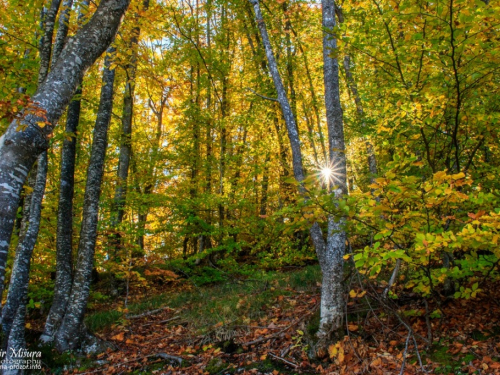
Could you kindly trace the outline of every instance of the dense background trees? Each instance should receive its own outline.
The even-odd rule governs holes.
[[[498,278],[500,213],[498,176],[500,163],[498,150],[499,88],[498,5],[481,1],[448,0],[434,4],[420,0],[332,2],[285,0],[260,2],[263,22],[255,18],[254,3],[246,0],[192,0],[157,2],[132,1],[113,43],[113,48],[84,74],[77,74],[66,90],[51,121],[60,121],[49,140],[46,190],[43,198],[39,233],[31,264],[28,312],[45,314],[50,308],[55,284],[65,297],[54,300],[79,307],[70,314],[81,324],[89,292],[91,301],[120,296],[126,305],[129,285],[145,285],[144,268],[155,265],[203,283],[217,282],[234,273],[247,276],[258,269],[275,269],[317,262],[309,231],[312,226],[338,239],[360,273],[385,285],[387,295],[394,297],[403,290],[411,290],[429,299],[474,297],[488,279]],[[47,83],[36,86],[38,70],[49,69],[49,81],[67,67],[56,64],[45,68],[41,36],[48,35],[44,1],[34,0],[27,6],[14,1],[0,1],[0,133],[13,132],[23,120],[19,111],[30,107],[30,97],[40,98]],[[75,35],[93,22],[79,19],[77,8],[93,14],[96,4],[62,2],[52,38],[55,44],[67,25],[73,41],[85,43]],[[102,105],[108,105],[109,131],[101,184],[95,169],[94,142],[107,142],[102,126]],[[338,84],[330,90],[338,90],[341,108],[332,107],[323,82],[338,67]],[[91,269],[111,280],[105,293],[87,291]],[[59,277],[79,279],[84,291],[82,299],[54,274],[57,258]],[[20,204],[10,248],[15,248],[22,237],[23,204]],[[335,21],[321,18],[326,5],[335,6]],[[2,216],[14,213],[16,208],[0,198]],[[0,251],[6,251],[9,232],[0,229]],[[28,169],[34,161],[36,150],[20,156]],[[6,281],[10,278],[14,256],[11,250],[6,266]],[[293,119],[299,135],[291,144],[288,137]],[[21,199],[28,200],[32,189],[25,182]],[[74,332],[67,331],[62,349],[76,346],[67,342]],[[71,271],[61,265],[72,251]],[[11,181],[3,171],[0,164],[0,185]],[[81,83],[66,114],[59,115]],[[114,92],[104,93],[113,73]],[[91,225],[97,225],[94,254]],[[340,147],[344,120],[345,153]],[[113,34],[111,28],[103,34],[109,43]],[[92,224],[87,217],[95,207],[95,220]],[[267,27],[268,42],[258,25]],[[346,169],[336,160],[345,155]],[[102,193],[85,191],[91,184]],[[282,89],[276,85],[276,74],[282,79]],[[74,169],[67,164],[74,152]],[[269,58],[269,50],[274,54],[276,68]],[[302,159],[298,173],[297,149]]]

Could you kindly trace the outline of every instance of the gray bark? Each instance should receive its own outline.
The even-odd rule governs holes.
[[[54,43],[53,50],[53,54],[51,64],[51,68],[53,68],[59,57],[63,49],[68,35],[69,25],[71,10],[73,4],[73,0],[64,0],[62,9],[59,16],[59,24]]]
[[[9,337],[8,345],[6,351],[6,357],[3,363],[6,367],[2,372],[3,375],[20,375],[24,373],[24,371],[20,369],[24,358],[14,355],[15,351],[17,352],[21,349],[26,349],[25,334],[24,336],[25,330],[26,302],[26,297],[24,300],[20,301],[18,309],[15,313],[15,317]]]
[[[347,193],[346,170],[346,161],[342,109],[340,103],[339,80],[339,70],[338,61],[334,56],[337,45],[333,30],[335,26],[335,4],[333,0],[322,0],[322,25],[324,30],[323,43],[324,78],[326,115],[329,141],[329,164],[333,171],[334,178],[332,191],[334,200],[340,200]],[[321,248],[316,248],[323,275],[320,320],[320,325],[317,335],[318,339],[316,354],[321,357],[326,354],[328,345],[332,340],[337,339],[343,324],[343,313],[344,307],[342,278],[343,280],[343,256],[345,252],[346,234],[344,228],[345,220],[329,216],[328,221],[328,230],[326,246]]]
[[[43,333],[40,339],[43,343],[51,342],[64,314],[71,289],[72,277],[73,209],[74,181],[74,176],[76,156],[76,133],[80,118],[82,90],[80,86],[75,92],[75,96],[68,106],[67,116],[61,158],[61,168],[59,194],[57,222],[56,255],[56,275],[53,302],[47,318]],[[53,63],[58,59],[66,41],[68,30],[68,24],[73,0],[65,0],[59,19],[59,27],[54,46]],[[79,25],[83,21],[84,15],[80,7],[78,18]],[[90,0],[84,0],[81,6],[86,8]]]
[[[320,325],[318,333],[318,344],[316,348],[316,355],[322,357],[327,354],[327,345],[342,326],[343,320],[343,288],[342,284],[343,272],[343,257],[345,250],[346,234],[343,228],[344,224],[343,218],[337,221],[335,217],[329,216],[328,223],[327,241],[324,240],[322,231],[318,223],[314,223],[309,231],[315,247],[323,274],[321,305]],[[331,189],[332,198],[337,200],[342,198],[347,191],[346,186],[346,164],[342,112],[340,104],[338,62],[331,54],[336,48],[336,40],[330,32],[335,25],[334,12],[335,8],[333,0],[323,0],[323,27],[326,31],[323,39],[325,98],[329,143],[329,153],[330,163],[335,173],[335,186]],[[302,165],[300,143],[296,123],[283,86],[260,9],[258,0],[250,0],[254,7],[257,22],[265,48],[270,71],[278,94],[278,98],[285,120],[292,149],[294,176],[299,183],[303,181],[304,174]],[[299,190],[304,194],[304,189]]]
[[[93,17],[77,33],[74,37],[69,39],[54,67],[50,72],[31,99],[34,105],[26,109],[21,116],[12,121],[7,130],[0,138],[0,289],[0,293],[3,289],[6,260],[22,187],[27,175],[38,155],[48,148],[48,139],[55,125],[82,79],[86,71],[102,53],[110,43],[115,34],[122,17],[129,4],[129,0],[102,0]]]
[[[28,227],[22,238],[20,238],[16,251],[16,255],[10,281],[6,303],[2,310],[2,330],[5,338],[7,338],[9,346],[17,349],[16,343],[11,343],[10,333],[15,317],[17,311],[26,300],[28,291],[30,263],[31,257],[38,235],[39,230],[42,206],[42,202],[45,190],[47,171],[47,152],[43,152],[38,159],[36,181],[31,199],[31,203]]]
[[[43,21],[44,29],[44,33],[40,42],[40,62],[38,82],[39,85],[44,82],[47,76],[49,70],[51,58],[52,48],[52,41],[55,22],[58,11],[60,6],[61,0],[52,0],[49,8],[47,12]]]
[[[111,47],[106,57],[103,75],[100,102],[93,137],[93,141],[90,160],[87,172],[87,179],[84,200],[84,205],[77,258],[73,283],[65,314],[61,324],[55,335],[56,348],[61,352],[76,349],[81,341],[82,325],[90,290],[91,277],[94,261],[94,255],[97,233],[99,202],[106,150],[107,146],[109,125],[112,112],[115,71],[109,69],[111,56],[114,51]]]
[[[293,168],[295,178],[299,183],[303,181],[305,177],[302,164],[302,158],[301,149],[297,124],[287,97],[286,93],[271,45],[265,24],[263,19],[258,0],[250,0],[254,8],[256,20],[262,39],[264,45],[269,68],[278,96],[278,101],[281,107],[282,113],[287,127],[287,131],[292,150]]]
[[[57,224],[56,253],[56,276],[53,302],[46,321],[43,335],[41,337],[42,342],[49,342],[53,340],[53,336],[64,314],[71,289],[72,275],[73,211],[74,179],[76,152],[76,133],[79,121],[81,104],[80,99],[75,99],[70,104],[68,108],[66,125],[61,158],[61,168]],[[77,89],[76,95],[81,95],[81,89]]]
[[[115,191],[112,216],[113,220],[112,224],[113,228],[117,228],[123,220],[125,204],[126,200],[127,184],[132,154],[132,132],[133,110],[133,103],[135,84],[135,78],[137,66],[137,51],[140,33],[140,27],[135,27],[132,31],[132,36],[129,43],[129,47],[132,51],[130,60],[126,67],[127,79],[123,101],[122,124],[121,139],[118,166],[117,175],[118,179]],[[116,259],[117,251],[120,246],[121,239],[117,232],[115,236],[113,243]],[[147,10],[149,6],[149,0],[143,0],[143,10]]]

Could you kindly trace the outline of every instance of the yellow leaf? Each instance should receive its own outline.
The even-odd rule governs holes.
[[[341,345],[338,351],[338,359],[339,363],[342,363],[344,360],[344,350],[342,346]]]
[[[358,330],[359,329],[358,325],[354,324],[349,324],[348,327],[349,331],[352,331],[353,332]]]
[[[41,121],[39,122],[37,122],[37,124],[40,128],[44,128],[46,125],[46,123]]]
[[[349,292],[349,296],[352,298],[355,298],[357,295],[356,291],[352,290]]]
[[[334,358],[337,354],[338,351],[336,345],[333,344],[329,346],[328,350],[329,356],[330,358]]]
[[[460,172],[460,173],[452,175],[451,177],[455,180],[458,180],[465,177],[465,174],[462,172]]]

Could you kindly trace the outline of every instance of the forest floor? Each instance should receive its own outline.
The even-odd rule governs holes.
[[[82,358],[67,354],[48,364],[51,373],[104,374],[274,374],[418,374],[422,373],[443,374],[500,374],[500,285],[491,285],[475,299],[465,300],[447,299],[427,304],[416,295],[400,293],[398,298],[387,303],[375,296],[383,289],[352,284],[346,308],[347,327],[344,339],[329,348],[329,357],[321,361],[313,361],[308,358],[308,351],[313,343],[319,320],[319,269],[313,265],[293,271],[263,273],[253,279],[231,280],[218,285],[198,287],[184,281],[146,292],[137,290],[136,301],[131,301],[126,315],[117,303],[89,316],[86,323],[99,337],[111,344],[107,351],[93,358]],[[57,368],[64,362],[66,368]]]

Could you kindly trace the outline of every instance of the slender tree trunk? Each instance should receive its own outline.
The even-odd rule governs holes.
[[[278,68],[274,54],[272,50],[266,27],[263,19],[258,0],[250,0],[254,7],[256,18],[256,22],[260,32],[265,49],[269,68],[278,96],[278,101],[281,107],[282,113],[287,127],[287,131],[292,150],[293,168],[295,178],[300,183],[305,179],[302,163],[302,157],[298,129],[290,104],[286,95],[286,93]]]
[[[264,163],[264,167],[261,191],[262,189],[260,204],[260,215],[263,216],[267,215],[267,202],[268,198],[269,176],[269,166],[268,166],[270,159],[270,153],[266,153],[265,161]]]
[[[17,345],[22,344],[22,342],[10,342],[11,338],[10,335],[13,322],[19,309],[26,300],[28,291],[29,280],[30,262],[38,235],[40,224],[42,206],[42,202],[45,190],[47,171],[47,152],[43,152],[38,159],[36,181],[31,199],[31,204],[28,227],[24,235],[20,240],[16,251],[16,255],[10,281],[6,303],[2,310],[2,330],[5,337],[10,348],[20,349]],[[16,330],[16,336],[20,329],[24,330],[24,323],[22,327]],[[4,348],[8,345],[3,345]]]
[[[325,102],[329,141],[329,157],[334,179],[332,191],[334,200],[340,200],[347,193],[346,172],[346,161],[342,111],[340,103],[339,80],[339,72],[338,61],[334,56],[337,45],[333,30],[335,26],[335,4],[333,0],[322,0],[322,25],[324,30],[323,43],[324,76],[325,94]],[[325,248],[316,248],[323,275],[320,320],[320,326],[317,334],[318,340],[316,354],[320,357],[326,356],[328,345],[334,340],[340,338],[343,325],[344,306],[342,281],[343,277],[343,255],[345,254],[346,238],[344,219],[340,219],[330,216],[328,220],[328,234]]]
[[[132,52],[130,60],[126,67],[127,79],[123,101],[122,124],[122,128],[120,149],[117,175],[118,179],[115,191],[113,210],[113,228],[118,228],[123,220],[125,209],[127,187],[127,183],[129,172],[130,162],[132,155],[132,140],[133,102],[135,87],[135,79],[137,67],[137,52],[141,28],[137,26],[133,30],[129,45]],[[113,244],[115,253],[115,259],[117,256],[118,250],[121,246],[121,239],[118,233]],[[143,9],[147,10],[149,6],[149,0],[143,0]],[[135,16],[137,21],[138,15]]]
[[[52,42],[55,23],[57,14],[60,6],[61,0],[52,0],[49,8],[43,21],[44,27],[44,33],[42,39],[40,43],[40,65],[39,70],[38,85],[41,85],[47,77],[51,63],[52,46]]]
[[[51,68],[53,68],[59,57],[65,45],[69,29],[69,25],[72,5],[73,5],[73,0],[64,0],[63,5],[59,17],[59,24],[54,43],[53,50],[53,55],[51,63]]]
[[[26,302],[27,298],[20,301],[17,311],[15,313],[15,319],[14,319],[9,337],[8,344],[6,351],[6,356],[4,363],[7,368],[2,371],[2,375],[21,375],[25,371],[21,370],[23,363],[23,358],[14,354],[21,348],[26,348],[25,333]]]
[[[27,175],[38,155],[48,148],[48,139],[54,127],[80,82],[85,72],[103,52],[109,44],[114,36],[123,15],[128,6],[129,0],[102,0],[90,21],[70,40],[64,48],[58,61],[31,99],[35,104],[24,111],[22,119],[14,119],[0,139],[0,287],[3,292],[6,260],[12,232],[19,202],[20,193]],[[44,124],[43,128],[40,123]]]
[[[361,99],[358,92],[356,83],[350,69],[350,55],[345,55],[343,63],[347,81],[348,87],[354,99],[358,116],[361,122],[362,127],[366,128],[365,116],[362,104]],[[371,177],[372,183],[377,174],[377,163],[373,145],[367,137],[363,137],[365,142],[366,149],[368,156],[368,166]]]
[[[112,112],[113,100],[113,91],[115,75],[115,70],[110,70],[111,55],[115,50],[110,48],[106,57],[103,75],[100,102],[94,131],[91,155],[87,173],[87,180],[84,199],[84,205],[78,253],[73,283],[65,315],[55,337],[56,348],[61,352],[76,349],[80,343],[83,320],[90,290],[91,277],[94,261],[94,254],[97,235],[97,230],[100,195],[108,137],[108,130]]]
[[[317,356],[322,357],[327,354],[326,345],[339,330],[342,326],[343,306],[343,292],[342,288],[343,268],[343,257],[345,250],[346,235],[343,226],[343,221],[330,216],[328,220],[328,231],[326,244],[320,226],[315,222],[310,229],[311,238],[317,252],[323,275],[320,324],[318,335],[318,344],[315,351]],[[324,62],[325,104],[327,111],[327,118],[329,141],[329,156],[336,181],[332,191],[332,198],[341,199],[346,191],[346,167],[342,118],[338,81],[338,61],[330,55],[336,47],[336,41],[331,34],[325,33],[324,38]],[[278,94],[278,98],[287,127],[292,150],[294,175],[297,182],[301,183],[305,177],[302,165],[300,143],[296,123],[283,86],[260,9],[259,0],[251,0],[254,7],[257,22],[265,49],[270,71]],[[323,0],[323,26],[324,30],[330,30],[335,26],[334,11],[334,3],[330,0]],[[305,189],[299,185],[299,191],[305,195]]]

